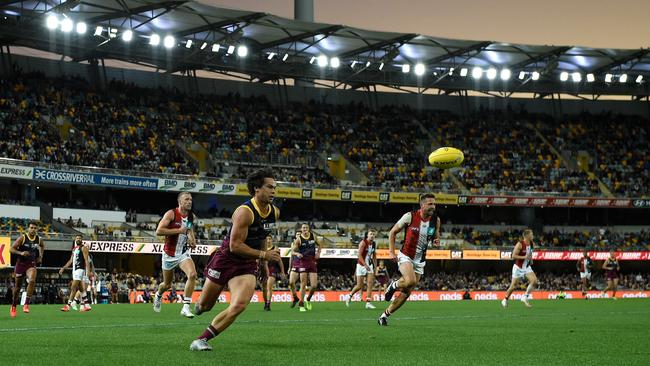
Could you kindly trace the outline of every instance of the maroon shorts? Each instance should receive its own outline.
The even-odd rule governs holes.
[[[15,267],[15,273],[16,277],[21,277],[25,275],[27,271],[31,268],[35,268],[37,266],[36,265],[35,261],[23,262],[25,261],[17,261]]]
[[[297,262],[295,271],[299,273],[317,273],[317,262],[315,258],[300,258]]]
[[[606,274],[606,278],[609,280],[618,279],[618,273],[615,271],[607,271]]]
[[[205,268],[204,275],[213,282],[223,286],[227,285],[230,280],[235,277],[245,275],[256,275],[258,267],[256,260],[244,260],[236,258],[229,254],[218,251],[213,254]]]
[[[280,273],[279,268],[277,265],[268,265],[269,273],[269,277],[271,277],[278,278]]]
[[[298,273],[298,268],[299,270],[301,260],[300,259],[296,259],[294,258],[291,263],[291,266],[290,271],[292,271]]]
[[[384,285],[388,282],[387,277],[388,276],[380,276],[382,277],[378,277],[378,280],[379,284],[383,286]]]

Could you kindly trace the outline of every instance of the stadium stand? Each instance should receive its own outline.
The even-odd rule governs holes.
[[[189,96],[176,91],[145,89],[119,82],[111,82],[107,92],[98,93],[83,79],[47,79],[38,74],[29,74],[15,81],[3,80],[0,95],[0,150],[7,157],[53,163],[166,173],[199,174],[198,165],[175,144],[197,144],[209,151],[211,166],[208,175],[236,179],[245,178],[246,167],[266,164],[277,165],[281,181],[315,185],[333,185],[338,181],[319,167],[318,152],[338,150],[358,166],[368,179],[367,185],[390,189],[412,190],[417,189],[454,190],[459,189],[438,170],[430,169],[423,158],[432,144],[456,146],[465,151],[466,163],[453,172],[469,190],[476,193],[544,192],[587,196],[602,195],[597,179],[589,176],[590,171],[600,178],[614,194],[633,197],[646,195],[650,186],[648,139],[648,124],[643,120],[621,116],[584,114],[558,123],[546,116],[483,111],[463,118],[442,112],[423,112],[414,120],[415,113],[407,108],[387,107],[373,112],[360,105],[335,106],[322,104],[292,105],[283,111],[273,108],[264,97],[242,98],[235,96]],[[574,164],[581,150],[591,159],[587,172]],[[615,158],[609,151],[623,151],[624,159]],[[546,141],[537,135],[536,131],[547,137]],[[499,162],[500,169],[494,169],[494,162]],[[432,142],[427,131],[435,138]]]

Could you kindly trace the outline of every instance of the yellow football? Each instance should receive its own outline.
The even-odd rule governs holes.
[[[430,154],[428,158],[429,164],[437,168],[446,169],[460,166],[464,159],[464,155],[462,151],[456,148],[452,147],[441,147]]]

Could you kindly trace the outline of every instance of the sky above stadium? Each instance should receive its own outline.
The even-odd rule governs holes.
[[[423,34],[436,37],[478,40],[487,40],[512,43],[585,46],[600,48],[650,48],[650,22],[647,17],[650,12],[650,1],[646,0],[496,0],[492,1],[478,0],[459,0],[449,1],[415,0],[402,1],[386,0],[314,0],[314,21],[324,23],[340,24],[373,30]],[[288,18],[294,18],[293,0],[199,0],[199,2],[216,6],[245,10],[266,12]]]

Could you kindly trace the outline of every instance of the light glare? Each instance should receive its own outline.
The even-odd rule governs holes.
[[[123,33],[122,34],[122,40],[126,42],[130,42],[131,41],[133,37],[133,33],[132,30],[127,30]]]
[[[475,79],[479,79],[482,77],[483,71],[480,67],[474,67],[472,71],[472,77]]]
[[[163,43],[165,48],[172,48],[175,44],[175,39],[173,36],[169,35],[168,35],[164,37]]]
[[[68,18],[64,18],[61,22],[61,30],[66,33],[71,32],[73,29],[73,24],[72,20]]]
[[[46,25],[48,29],[53,30],[57,28],[59,23],[59,21],[56,15],[52,14],[48,16],[46,20]]]
[[[149,44],[153,46],[158,46],[160,43],[160,36],[154,33],[150,37]]]
[[[78,22],[76,26],[76,32],[79,34],[85,34],[87,30],[87,27],[86,23],[82,22]]]

